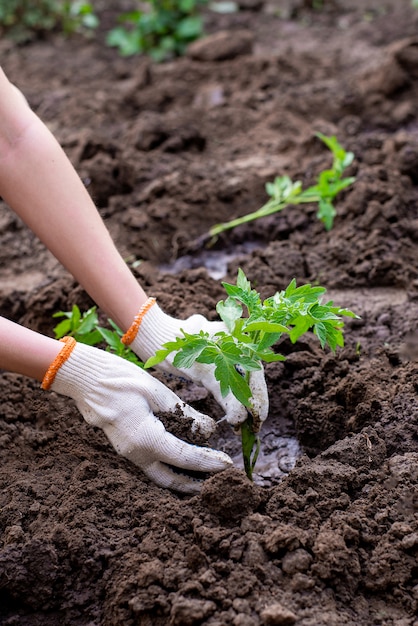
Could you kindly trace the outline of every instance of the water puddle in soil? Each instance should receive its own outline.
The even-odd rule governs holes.
[[[296,438],[292,436],[278,436],[267,423],[262,429],[260,434],[261,446],[253,476],[254,483],[264,487],[270,487],[275,485],[292,470],[298,459],[303,453]],[[216,447],[221,449],[230,455],[236,467],[244,470],[244,466],[242,456],[239,437],[233,435],[233,439],[227,436],[224,441],[218,439]]]
[[[205,268],[212,279],[217,280],[224,278],[227,273],[229,262],[237,258],[242,254],[248,254],[260,247],[260,243],[248,242],[237,246],[230,252],[223,250],[211,250],[203,249],[198,253],[191,255],[187,255],[180,257],[170,264],[163,265],[159,266],[159,271],[170,274],[177,274],[184,270],[190,269]]]

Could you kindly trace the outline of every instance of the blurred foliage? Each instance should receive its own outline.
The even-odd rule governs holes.
[[[94,12],[92,4],[81,0],[36,0],[0,0],[0,34],[5,35],[19,43],[23,43],[42,36],[49,31],[58,30],[67,35],[75,33],[86,33],[98,26],[99,21]]]
[[[120,24],[109,32],[107,39],[108,45],[117,47],[121,55],[126,56],[144,53],[149,55],[156,61],[163,61],[183,54],[188,44],[200,37],[203,33],[203,19],[199,12],[202,7],[206,4],[206,0],[148,0],[140,4],[142,8],[120,16],[118,20]]]

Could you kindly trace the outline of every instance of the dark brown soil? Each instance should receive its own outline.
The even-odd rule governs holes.
[[[312,2],[287,0],[228,15],[208,15],[207,32],[231,31],[188,57],[157,66],[142,58],[123,59],[104,45],[102,32],[96,40],[51,38],[20,48],[1,40],[2,65],[61,142],[96,201],[123,256],[134,266],[139,280],[167,313],[182,317],[198,311],[214,319],[214,305],[224,294],[219,280],[211,277],[191,247],[212,224],[255,210],[266,201],[265,182],[285,173],[307,185],[329,162],[329,154],[315,136],[316,131],[333,134],[357,156],[350,170],[358,181],[338,198],[335,227],[327,233],[315,216],[315,207],[296,207],[223,235],[214,247],[218,253],[239,255],[229,262],[226,278],[233,282],[239,264],[264,297],[286,286],[291,279],[324,284],[337,304],[352,307],[362,318],[346,323],[346,347],[335,354],[323,353],[313,337],[282,347],[288,360],[265,367],[272,408],[264,431],[298,437],[304,455],[280,482],[267,488],[250,484],[238,468],[208,479],[201,495],[185,499],[150,483],[137,468],[115,454],[102,432],[91,429],[68,399],[44,392],[31,380],[5,373],[1,374],[0,440],[1,452],[0,533],[0,625],[5,626],[260,626],[418,626],[418,367],[413,348],[418,316],[418,13],[408,0],[324,0],[322,10],[312,9]],[[0,206],[0,314],[52,335],[52,313],[77,303],[84,310],[92,301],[5,205]],[[170,379],[167,384],[195,407],[219,419],[221,411],[201,389]],[[181,257],[184,268],[174,275],[160,269]]]

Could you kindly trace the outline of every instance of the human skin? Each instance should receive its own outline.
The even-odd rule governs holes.
[[[119,253],[91,198],[75,170],[59,144],[46,126],[30,108],[22,95],[8,79],[0,67],[0,195],[85,289],[96,303],[125,331],[129,328],[136,313],[147,297]],[[50,363],[62,348],[62,343],[13,323],[0,317],[0,369],[17,372],[41,380]]]
[[[4,318],[0,316],[0,369],[18,373],[42,381],[44,375],[50,364],[61,350],[64,345],[60,342],[31,330]]]
[[[30,109],[21,93],[14,87],[0,68],[0,195],[73,276],[104,312],[126,332],[139,309],[148,297],[120,255],[94,203],[68,158],[57,141],[39,117]]]

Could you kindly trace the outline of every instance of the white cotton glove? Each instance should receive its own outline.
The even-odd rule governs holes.
[[[150,357],[154,355],[166,342],[171,341],[178,336],[182,336],[182,328],[186,333],[193,334],[198,333],[202,330],[212,335],[220,331],[227,330],[224,322],[211,322],[201,315],[194,315],[185,320],[179,320],[166,315],[160,308],[156,302],[149,309],[143,317],[136,336],[130,345],[131,349],[145,362]],[[172,365],[175,353],[171,353],[166,359],[156,366],[163,371],[192,380],[194,382],[202,385],[212,393],[216,400],[224,410],[226,419],[231,425],[236,426],[245,421],[247,417],[247,409],[230,393],[223,397],[221,393],[220,386],[214,375],[215,365],[197,363],[196,361],[191,368],[177,368]],[[258,430],[268,413],[268,394],[263,369],[250,373],[250,386],[252,393],[253,419],[254,427]]]
[[[136,365],[110,353],[78,342],[66,361],[59,368],[49,389],[74,399],[79,410],[88,423],[102,429],[117,452],[139,466],[150,479],[160,486],[186,493],[198,493],[203,481],[175,471],[168,466],[198,472],[219,472],[232,464],[231,459],[224,453],[184,442],[165,430],[163,423],[156,417],[155,413],[175,413],[180,408],[186,419],[193,420],[193,429],[207,437],[214,431],[215,423],[211,418],[200,413],[184,403],[167,387]]]

